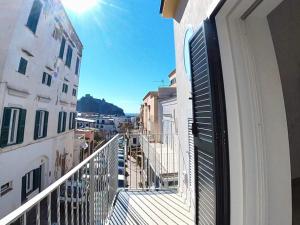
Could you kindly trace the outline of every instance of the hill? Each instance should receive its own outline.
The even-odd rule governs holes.
[[[89,94],[87,94],[79,100],[77,102],[77,111],[80,112],[91,112],[108,115],[114,115],[121,116],[125,115],[123,109],[113,104],[106,102],[105,99],[98,99],[94,98]]]

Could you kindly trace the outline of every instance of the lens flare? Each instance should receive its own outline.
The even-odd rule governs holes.
[[[99,5],[101,0],[61,0],[65,8],[69,10],[75,12],[73,13],[81,14],[85,13],[91,10],[95,7]]]

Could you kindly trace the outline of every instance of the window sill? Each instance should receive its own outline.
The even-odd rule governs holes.
[[[14,189],[12,188],[10,188],[6,190],[1,193],[0,196],[1,197],[5,195],[11,191],[12,190]]]
[[[1,146],[0,148],[5,149],[3,148],[8,148],[9,147],[18,145],[24,143],[22,142],[20,143],[14,143],[6,144],[5,146]]]
[[[40,140],[46,138],[48,136],[41,136],[43,137],[38,137],[33,140],[37,141],[35,140]]]

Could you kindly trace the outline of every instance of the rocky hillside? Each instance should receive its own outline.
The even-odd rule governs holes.
[[[94,98],[89,94],[88,94],[77,101],[77,111],[80,112],[91,112],[103,114],[108,115],[114,115],[121,116],[125,115],[123,109],[122,109],[119,107],[105,101],[105,99],[98,99]]]

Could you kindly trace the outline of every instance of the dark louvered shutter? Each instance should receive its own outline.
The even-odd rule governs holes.
[[[0,140],[0,147],[5,147],[7,145],[8,141],[9,132],[9,128],[11,113],[11,108],[4,108],[3,115],[2,124]]]
[[[22,181],[21,194],[21,201],[23,204],[26,200],[26,175],[22,177]]]
[[[47,75],[44,71],[42,79],[42,84],[45,84],[46,82],[46,75]]]
[[[48,124],[49,112],[45,111],[44,114],[45,112],[44,117],[44,122],[43,133],[43,137],[46,137],[47,136]]]
[[[65,132],[66,130],[66,123],[67,113],[65,112],[63,112],[63,123],[62,132]]]
[[[72,129],[75,129],[76,123],[75,116],[76,118],[76,113],[73,113],[73,120]]]
[[[63,59],[64,53],[65,48],[66,40],[63,36],[62,39],[62,40],[60,48],[59,57],[59,58]]]
[[[20,109],[19,115],[19,119],[17,135],[17,144],[19,144],[23,142],[24,138],[25,125],[26,119],[26,110],[24,109]]]
[[[60,133],[61,133],[62,129],[61,124],[62,116],[62,112],[59,112],[58,123],[58,127],[57,132]]]
[[[39,189],[40,191],[41,181],[41,167],[38,168],[33,171],[33,190]]]
[[[37,27],[38,23],[42,8],[43,5],[42,4],[40,1],[41,0],[34,0],[33,5],[31,9],[30,14],[28,18],[27,25],[30,30],[34,33],[36,32]]]
[[[72,112],[70,112],[69,116],[70,114],[69,119],[69,130],[73,129],[72,128]]]
[[[38,138],[39,125],[40,117],[40,113],[41,115],[40,111],[36,111],[35,121],[34,132],[34,140],[37,140]]]
[[[227,163],[228,152],[226,134],[226,118],[225,103],[220,58],[214,22],[207,20],[190,41],[190,49],[192,82],[193,108],[194,120],[193,127],[195,155],[195,164],[196,184],[195,188],[196,194],[196,204],[197,224],[213,225],[224,224],[229,224],[229,190],[228,161]]]
[[[48,85],[50,88],[52,80],[52,76],[50,75],[48,75],[47,83],[47,87]]]

